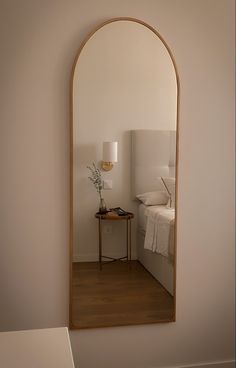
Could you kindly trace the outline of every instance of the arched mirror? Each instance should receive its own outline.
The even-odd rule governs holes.
[[[72,84],[71,165],[71,235],[70,324],[71,328],[88,328],[175,321],[176,237],[176,173],[177,175],[179,83],[174,59],[166,43],[156,30],[141,21],[130,18],[120,18],[108,21],[95,30],[85,41],[81,47],[73,69]]]

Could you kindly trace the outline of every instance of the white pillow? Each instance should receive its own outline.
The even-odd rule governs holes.
[[[168,200],[168,196],[165,191],[154,191],[152,192],[148,192],[140,194],[136,196],[140,201],[146,205],[158,205],[167,204]]]
[[[175,178],[173,177],[161,177],[161,179],[168,195],[169,196],[169,200],[167,204],[167,207],[170,208],[175,208]]]

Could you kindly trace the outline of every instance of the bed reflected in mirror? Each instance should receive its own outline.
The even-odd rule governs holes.
[[[70,290],[70,328],[91,328],[175,321],[176,231],[176,176],[177,172],[179,83],[173,56],[162,37],[150,26],[138,20],[129,18],[120,18],[108,21],[90,35],[79,51],[73,71],[72,96],[71,153],[71,244],[70,251],[71,267]],[[104,154],[103,147],[108,150]]]

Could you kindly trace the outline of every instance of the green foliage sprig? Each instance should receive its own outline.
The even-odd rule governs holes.
[[[100,197],[101,200],[102,196],[101,198],[102,185],[102,181],[101,172],[99,168],[97,167],[96,166],[94,162],[93,163],[91,168],[91,166],[87,166],[88,169],[90,170],[91,176],[88,177],[91,182],[92,182],[96,189]]]

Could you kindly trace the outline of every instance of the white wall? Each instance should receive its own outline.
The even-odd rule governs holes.
[[[131,16],[139,18],[156,27],[165,38],[175,55],[181,80],[179,213],[177,269],[177,323],[167,324],[74,331],[71,334],[75,359],[81,368],[120,367],[134,368],[161,367],[201,362],[228,360],[233,359],[234,293],[234,62],[234,43],[233,34],[234,0],[134,0],[67,1],[1,0],[1,84],[1,197],[1,305],[1,330],[10,330],[67,325],[68,313],[69,155],[69,87],[70,71],[78,46],[87,33],[104,20],[117,16]]]

